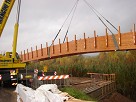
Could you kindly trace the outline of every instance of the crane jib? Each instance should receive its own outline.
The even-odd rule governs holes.
[[[5,0],[5,2],[10,4],[10,1],[12,0]]]
[[[8,9],[10,2],[9,0],[6,0],[3,6],[2,7],[1,11],[0,12],[0,24],[2,24],[3,19],[6,13],[6,12]]]

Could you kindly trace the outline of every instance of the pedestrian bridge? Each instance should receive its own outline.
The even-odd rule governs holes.
[[[68,37],[66,38],[66,42],[64,43],[60,43],[60,39],[59,38],[59,43],[55,45],[54,45],[53,41],[51,46],[48,46],[48,44],[46,41],[46,46],[47,47],[43,48],[41,43],[41,49],[37,49],[37,45],[34,51],[31,46],[31,51],[27,50],[29,49],[23,51],[20,55],[22,60],[22,62],[27,62],[31,61],[44,60],[61,57],[74,55],[81,54],[91,53],[102,52],[116,51],[116,50],[120,51],[127,50],[135,50],[136,48],[136,37],[135,26],[134,24],[133,30],[129,32],[122,33],[120,32],[120,28],[119,26],[118,33],[119,34],[114,34],[117,43],[118,49],[117,49],[115,44],[114,41],[113,36],[108,34],[107,30],[106,29],[105,36],[97,36],[96,32],[94,30],[94,37],[90,38],[88,37],[87,39],[85,33],[84,34],[84,38],[77,40],[76,38],[76,34],[74,40],[70,41],[68,41]]]

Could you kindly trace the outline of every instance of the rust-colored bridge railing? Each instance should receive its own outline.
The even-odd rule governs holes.
[[[43,60],[51,58],[55,58],[64,56],[68,56],[72,55],[88,53],[101,52],[115,51],[116,50],[112,37],[112,35],[108,35],[107,30],[105,36],[97,36],[95,30],[94,33],[94,37],[90,38],[86,38],[84,32],[84,38],[82,39],[77,40],[75,34],[75,38],[74,40],[69,42],[67,38],[65,43],[60,43],[60,41],[59,39],[59,44],[56,45],[52,44],[52,46],[48,47],[48,43],[46,43],[46,48],[43,48],[41,43],[41,48],[39,49],[38,50],[36,45],[36,50],[33,50],[31,46],[31,51],[29,52],[27,48],[27,51],[21,52],[21,56],[22,62],[27,62],[37,60]],[[131,50],[136,49],[136,38],[135,25],[134,25],[133,29],[134,30],[126,33],[122,33],[120,32],[120,28],[119,26],[118,34],[115,34],[115,37],[117,41],[119,48],[119,50]]]

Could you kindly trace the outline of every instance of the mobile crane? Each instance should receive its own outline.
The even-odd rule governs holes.
[[[26,65],[25,63],[22,63],[20,58],[19,57],[18,53],[16,53],[17,39],[18,34],[19,20],[20,8],[21,0],[18,0],[17,15],[16,24],[15,22],[14,31],[13,44],[12,48],[13,46],[12,52],[6,52],[6,53],[2,55],[1,53],[0,56],[0,83],[4,84],[8,82],[15,83],[17,83],[17,74],[19,69],[24,69]],[[10,14],[12,8],[15,2],[15,0],[4,0],[1,7],[0,8],[0,38],[2,34],[2,33],[8,18]]]

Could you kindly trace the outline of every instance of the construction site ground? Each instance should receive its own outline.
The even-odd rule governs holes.
[[[13,91],[15,91],[15,87],[10,87],[12,86],[8,87],[10,86],[6,87],[3,87],[5,88],[0,87],[0,102],[17,102],[17,94]],[[134,102],[129,99],[116,92],[114,93],[113,93],[107,97],[100,101],[103,102]],[[84,81],[90,80],[90,78],[78,78],[80,77],[76,78],[78,77],[72,77],[74,78],[70,78],[70,82],[71,84],[78,83]],[[74,99],[72,100],[67,101],[69,102],[85,102],[87,101],[83,101]],[[86,84],[84,84],[84,87],[86,87]],[[78,89],[79,87],[80,86],[77,87]],[[73,86],[75,87],[77,86]],[[83,85],[82,86],[83,88]]]
[[[14,92],[15,88],[16,87],[9,87],[11,88],[7,87],[3,87],[5,88],[0,87],[0,102],[17,102],[17,94]]]

